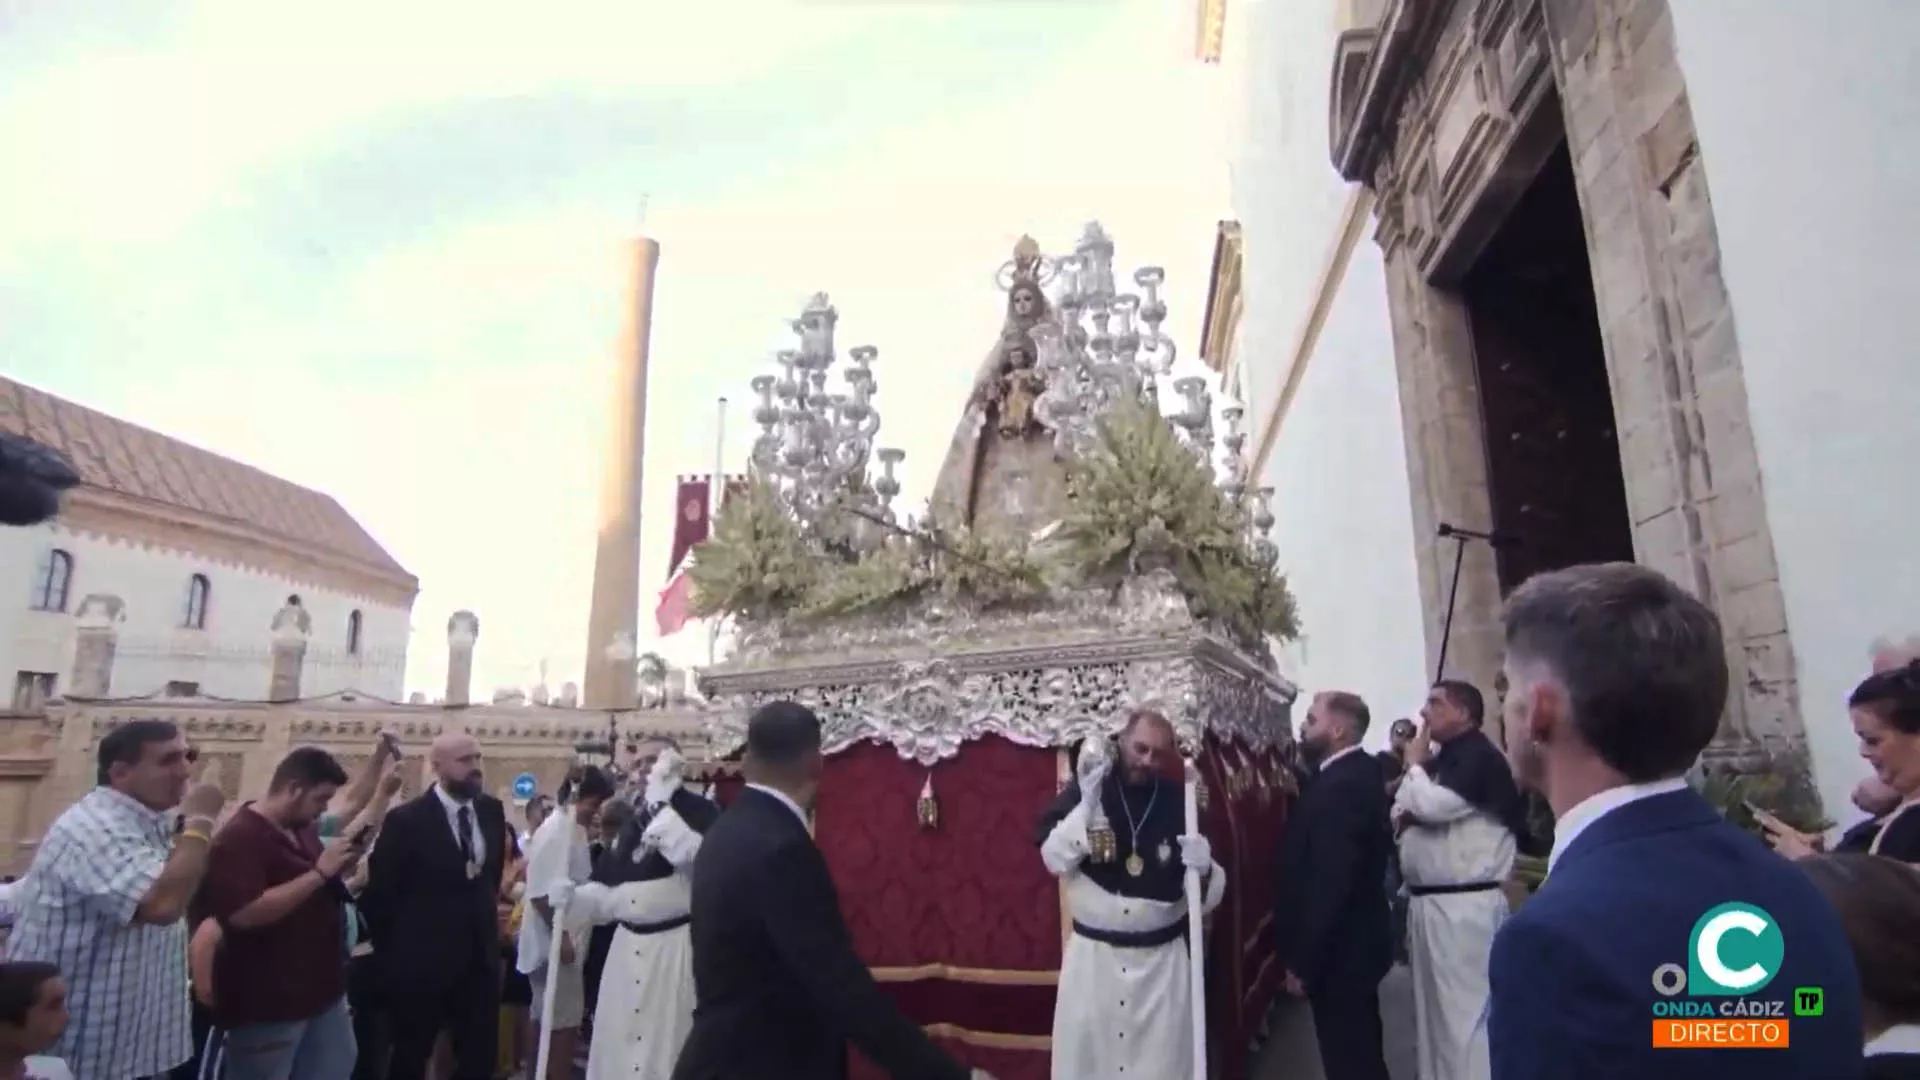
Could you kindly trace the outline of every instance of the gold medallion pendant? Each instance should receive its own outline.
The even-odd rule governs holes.
[[[1129,855],[1125,861],[1125,868],[1130,877],[1140,877],[1144,871],[1145,862],[1137,852]]]

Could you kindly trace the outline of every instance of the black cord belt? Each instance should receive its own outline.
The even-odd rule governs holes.
[[[1409,896],[1424,896],[1472,893],[1497,890],[1502,888],[1502,883],[1497,881],[1427,885],[1420,886],[1408,885]]]
[[[1075,933],[1094,941],[1118,947],[1133,948],[1153,948],[1183,939],[1187,936],[1188,920],[1184,916],[1170,925],[1150,931],[1120,931],[1092,928],[1076,920],[1071,924]]]
[[[662,933],[690,924],[691,918],[689,914],[649,923],[638,923],[623,921],[617,923],[620,927],[636,935],[644,936]]]

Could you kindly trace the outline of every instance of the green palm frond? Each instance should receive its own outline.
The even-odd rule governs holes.
[[[765,621],[805,603],[823,572],[823,558],[809,547],[796,520],[771,485],[756,479],[744,493],[725,502],[710,538],[694,548],[689,573],[692,585],[691,610],[697,616],[731,615],[751,621]]]
[[[1769,812],[1793,829],[1810,834],[1822,833],[1834,824],[1825,815],[1816,789],[1812,782],[1810,764],[1804,753],[1767,751],[1738,767],[1710,764],[1692,785],[1734,825],[1756,834],[1762,831],[1748,804]]]
[[[1022,542],[984,535],[962,528],[944,533],[945,550],[936,559],[938,586],[943,596],[972,604],[982,609],[1023,604],[1037,600],[1047,592],[1048,583],[1044,565],[1033,557],[1028,546]]]
[[[1184,446],[1164,418],[1153,407],[1128,402],[1116,406],[1100,420],[1095,445],[1072,466],[1069,476],[1070,507],[1057,541],[1064,560],[1086,581],[1115,581],[1127,571],[1145,536],[1165,545],[1164,551],[1196,617],[1216,622],[1243,644],[1261,645],[1268,636],[1290,641],[1300,633],[1295,603],[1284,576],[1257,562],[1244,539],[1240,516],[1216,484],[1211,469]]]
[[[934,582],[909,545],[899,543],[889,543],[851,564],[837,567],[819,580],[811,593],[794,611],[802,618],[819,618],[847,615],[910,601],[926,592]]]
[[[1150,558],[1170,566],[1195,615],[1216,625],[1246,646],[1261,649],[1268,637],[1290,640],[1300,633],[1295,602],[1283,575],[1257,559],[1245,540],[1242,517],[1216,485],[1211,470],[1186,447],[1155,408],[1142,404],[1122,403],[1101,419],[1094,447],[1069,467],[1069,504],[1060,528],[1039,552],[1024,541],[977,534],[964,527],[934,529],[910,542],[890,542],[871,552],[837,559],[824,541],[809,534],[772,486],[759,479],[722,509],[710,540],[695,547],[690,572],[695,616],[731,615],[748,621],[833,618],[881,610],[935,595],[981,610],[1042,602],[1056,583],[1116,584]]]

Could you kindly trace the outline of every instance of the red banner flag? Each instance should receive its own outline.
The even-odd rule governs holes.
[[[683,571],[675,575],[661,594],[656,610],[656,619],[659,637],[669,637],[681,630],[690,619],[691,583],[689,576]]]
[[[683,476],[679,478],[675,502],[674,536],[668,571],[670,580],[680,568],[690,550],[709,536],[710,478],[703,476]]]
[[[747,475],[737,474],[726,477],[721,497],[721,504],[722,510],[737,496],[744,496],[748,490],[750,479]]]

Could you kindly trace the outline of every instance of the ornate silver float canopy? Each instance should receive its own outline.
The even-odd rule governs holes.
[[[1160,412],[1161,384],[1172,376],[1177,350],[1165,330],[1164,269],[1148,265],[1132,276],[1141,293],[1115,291],[1114,242],[1093,222],[1068,256],[1049,256],[1025,237],[995,278],[1008,297],[1005,323],[979,374],[935,488],[928,519],[903,524],[893,508],[901,450],[875,448],[880,426],[873,347],[853,348],[839,388],[830,387],[838,314],[824,293],[815,295],[792,325],[798,345],[776,355],[779,373],[756,377],[754,473],[764,499],[757,511],[787,545],[761,560],[721,524],[709,568],[726,563],[740,585],[741,647],[727,662],[699,672],[715,752],[738,749],[752,708],[785,697],[810,704],[827,724],[829,751],[860,741],[886,742],[906,758],[930,764],[989,733],[1032,746],[1064,746],[1113,729],[1130,706],[1164,711],[1190,750],[1209,733],[1255,747],[1287,744],[1293,687],[1277,675],[1261,633],[1280,633],[1262,616],[1228,634],[1218,595],[1205,604],[1171,566],[1184,538],[1156,515],[1122,523],[1101,573],[1061,573],[1044,559],[1052,538],[1077,528],[1066,476],[1075,462],[1114,452],[1105,420],[1124,404],[1155,443],[1208,511],[1215,544],[1255,587],[1286,588],[1273,570],[1271,489],[1248,487],[1240,408],[1225,408],[1219,438],[1206,377],[1171,379],[1177,410]],[[1006,545],[1000,563],[1041,583],[1014,603],[972,603],[941,574],[959,563],[989,562]],[[899,571],[875,587],[875,594],[912,600],[869,607],[784,599],[832,589],[806,579],[809,560],[831,567],[820,580]],[[755,589],[750,570],[761,562],[801,581],[786,591]]]
[[[1044,610],[973,617],[934,608],[921,617],[888,620],[857,619],[772,642],[758,655],[742,655],[701,673],[701,684],[711,703],[705,722],[714,754],[727,755],[744,745],[746,721],[753,709],[774,699],[804,702],[822,718],[829,754],[864,740],[891,745],[902,757],[928,765],[955,755],[966,741],[993,734],[1026,746],[1061,747],[1116,730],[1126,710],[1138,706],[1156,708],[1169,718],[1184,749],[1196,750],[1207,732],[1257,749],[1291,743],[1290,715],[1296,689],[1264,664],[1197,624],[1169,576],[1163,571],[1123,587],[1119,599],[1098,590],[1077,593]]]

